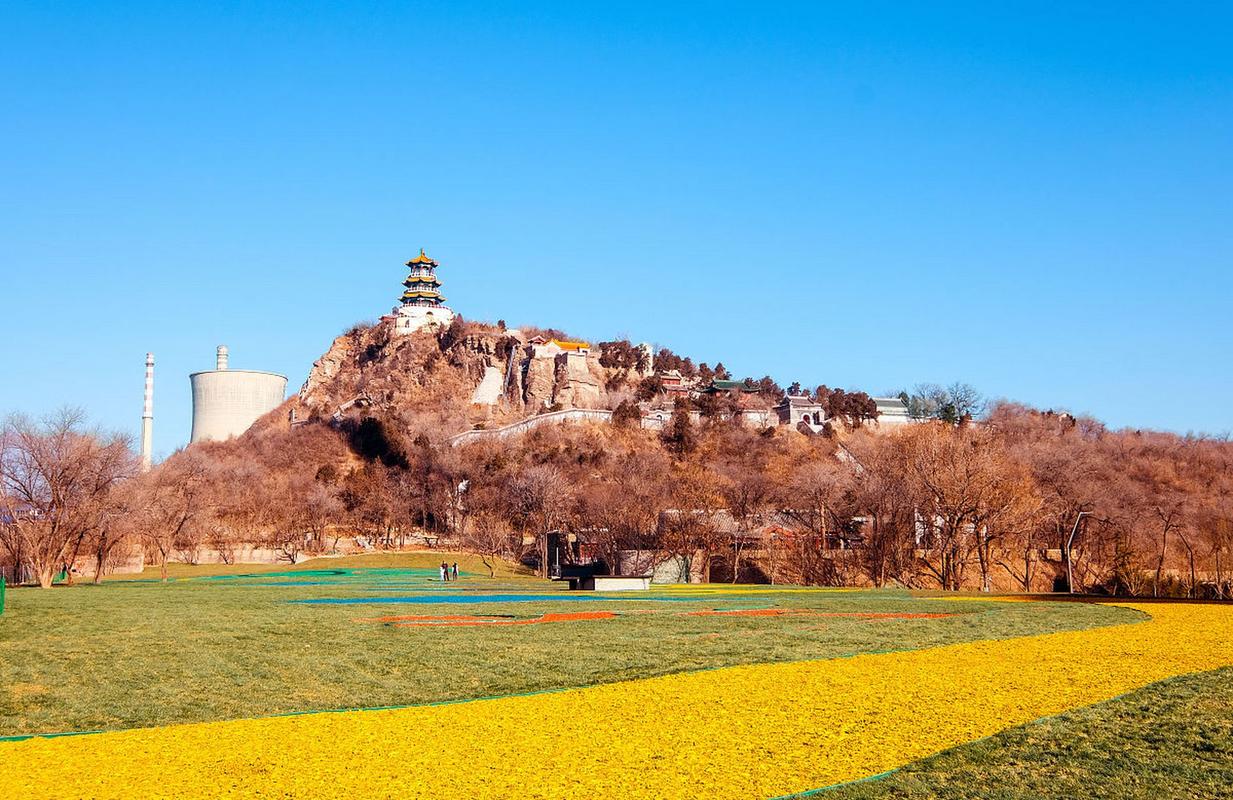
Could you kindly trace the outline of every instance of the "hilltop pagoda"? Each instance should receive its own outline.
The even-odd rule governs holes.
[[[440,292],[441,281],[436,277],[437,261],[427,256],[425,250],[421,248],[419,255],[405,263],[410,271],[404,282],[405,289],[401,297],[401,304],[393,310],[396,334],[407,334],[428,327],[446,326],[454,319],[455,313],[443,303],[445,299]]]

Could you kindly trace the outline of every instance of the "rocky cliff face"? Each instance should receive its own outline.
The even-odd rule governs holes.
[[[562,376],[558,383],[560,388],[554,401],[565,408],[603,408],[606,400],[604,385],[607,378],[606,370],[599,365],[597,356],[592,354],[585,357],[563,354],[556,357],[558,375]]]
[[[388,321],[369,327],[357,327],[338,337],[315,363],[296,400],[297,418],[378,415],[400,422],[410,429],[441,437],[479,425],[501,425],[557,408],[612,408],[631,392],[639,377],[601,367],[596,351],[587,354],[554,352],[526,344],[520,332],[461,321],[442,332],[423,331],[407,336],[394,336]]]

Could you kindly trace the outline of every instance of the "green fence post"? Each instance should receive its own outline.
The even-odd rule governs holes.
[[[0,574],[0,614],[4,614],[5,604],[5,578]]]

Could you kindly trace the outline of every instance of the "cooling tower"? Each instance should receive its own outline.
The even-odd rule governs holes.
[[[242,434],[260,417],[280,405],[285,399],[287,377],[270,372],[228,369],[228,352],[226,346],[219,346],[215,370],[190,374],[193,408],[191,442],[223,440]]]

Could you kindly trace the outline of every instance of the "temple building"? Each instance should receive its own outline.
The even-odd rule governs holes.
[[[683,396],[688,398],[694,385],[695,381],[686,379],[679,370],[673,369],[663,372],[656,373],[659,378],[662,391],[669,397]]]
[[[421,247],[419,255],[405,263],[410,271],[404,283],[405,289],[401,298],[401,305],[393,309],[394,327],[395,334],[408,334],[424,328],[446,326],[452,322],[455,315],[453,311],[443,304],[445,299],[440,292],[441,281],[436,277],[435,271],[439,263],[428,256]]]
[[[591,351],[591,346],[588,342],[551,339],[538,335],[528,340],[528,344],[534,357],[554,357],[563,353],[578,356],[587,356]]]
[[[798,430],[803,423],[809,430],[816,433],[822,431],[826,420],[826,415],[822,405],[808,394],[800,395],[786,394],[775,408],[780,425],[788,425]]]
[[[880,427],[885,426],[906,424],[913,421],[906,404],[899,396],[889,398],[873,398],[876,404],[878,412],[877,422]]]
[[[738,396],[745,394],[756,394],[760,391],[758,387],[744,381],[725,379],[714,379],[704,388],[699,393],[703,395]]]

